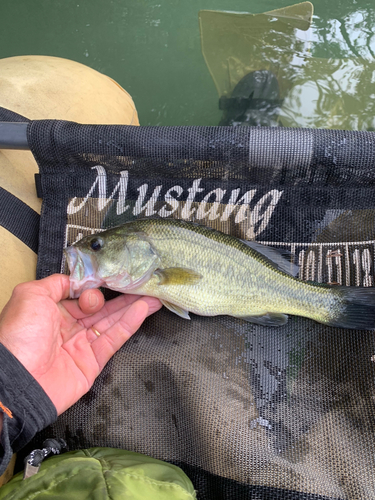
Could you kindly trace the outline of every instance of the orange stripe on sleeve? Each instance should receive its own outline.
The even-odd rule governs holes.
[[[8,417],[13,418],[13,416],[11,410],[10,410],[2,404],[1,400],[0,402],[0,407],[3,411]]]

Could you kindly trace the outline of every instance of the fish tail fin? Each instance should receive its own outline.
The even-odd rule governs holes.
[[[335,287],[335,291],[340,295],[340,312],[327,323],[328,325],[344,328],[360,330],[371,330],[375,329],[375,288],[369,287],[360,288],[358,287]]]

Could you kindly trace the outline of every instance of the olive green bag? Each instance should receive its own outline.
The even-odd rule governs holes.
[[[146,456],[138,453],[112,448],[91,448],[70,452],[50,458],[43,462],[38,473],[23,481],[23,473],[16,474],[10,482],[0,488],[0,500],[27,500],[43,498],[54,500],[61,499],[120,500],[126,499],[139,500],[191,500],[196,499],[194,488],[191,482],[182,470],[175,466]]]

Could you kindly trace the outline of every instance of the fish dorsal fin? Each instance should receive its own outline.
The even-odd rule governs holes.
[[[240,319],[265,326],[281,326],[286,324],[288,320],[288,316],[284,314],[280,313],[267,313],[259,315],[253,315],[243,316],[239,317]]]
[[[165,300],[161,300],[161,303],[168,309],[172,312],[185,319],[191,320],[190,319],[189,312],[176,305],[169,302]]]
[[[203,276],[191,269],[178,267],[173,267],[171,268],[161,269],[157,269],[154,274],[156,274],[159,278],[159,285],[190,285],[195,284],[201,280]]]
[[[245,244],[265,257],[278,269],[292,276],[296,277],[299,271],[299,267],[291,262],[290,259],[291,254],[287,251],[283,249],[279,249],[265,245],[259,243],[254,241],[240,240]]]

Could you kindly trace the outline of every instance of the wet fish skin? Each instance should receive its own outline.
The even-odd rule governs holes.
[[[71,295],[76,298],[84,289],[101,286],[122,292],[153,296],[159,298],[167,307],[183,317],[188,318],[188,312],[205,316],[228,315],[267,325],[280,325],[285,323],[289,314],[307,317],[326,324],[357,329],[375,329],[375,290],[368,288],[335,287],[304,282],[279,269],[265,256],[239,239],[197,224],[171,219],[139,219],[100,233],[86,237],[65,250],[71,274]]]

